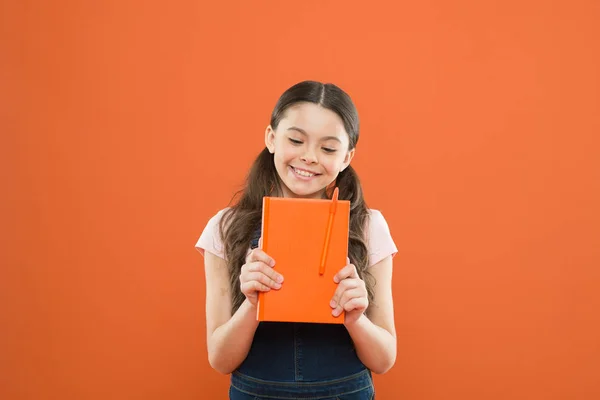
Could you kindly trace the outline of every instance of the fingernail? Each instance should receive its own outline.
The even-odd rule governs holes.
[[[282,283],[284,279],[283,276],[279,275],[278,275],[276,279],[276,280],[278,283]]]
[[[336,307],[336,303],[335,300],[332,299],[330,302],[330,307],[334,308]]]
[[[272,268],[275,264],[275,260],[271,259],[269,263],[269,264]]]
[[[276,289],[280,289],[282,285],[281,284],[276,282],[274,286],[275,286]]]
[[[336,274],[333,279],[335,283],[339,283],[339,280]]]

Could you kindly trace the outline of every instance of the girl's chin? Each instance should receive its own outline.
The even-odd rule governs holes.
[[[285,197],[308,198],[322,198],[326,188],[317,189],[316,191],[314,187],[301,187],[306,185],[286,185],[284,192]]]

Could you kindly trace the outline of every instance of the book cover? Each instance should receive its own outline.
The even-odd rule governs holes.
[[[274,268],[285,277],[281,289],[259,293],[257,319],[261,321],[329,323],[340,324],[344,322],[344,312],[338,318],[331,315],[332,309],[329,304],[338,286],[333,280],[334,275],[347,264],[349,230],[350,202],[346,200],[337,200],[337,190],[333,200],[323,199],[306,199],[267,197],[263,198],[262,233],[262,249],[276,261]],[[325,263],[321,265],[323,258],[323,249],[327,245]],[[333,208],[333,215],[329,217]]]

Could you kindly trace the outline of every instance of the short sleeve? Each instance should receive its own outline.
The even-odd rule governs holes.
[[[224,259],[224,247],[221,239],[219,227],[222,216],[226,209],[222,209],[209,220],[197,242],[195,248],[204,256],[206,250]]]
[[[397,248],[390,232],[388,224],[380,211],[371,209],[368,225],[368,234],[367,243],[369,255],[369,266],[374,265],[390,255],[393,257],[397,254]]]

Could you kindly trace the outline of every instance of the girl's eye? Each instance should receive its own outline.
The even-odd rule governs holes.
[[[334,153],[336,150],[337,149],[327,148],[324,147],[323,150],[328,153]]]
[[[289,137],[290,142],[297,145],[300,144],[302,144],[302,141],[290,138]]]

